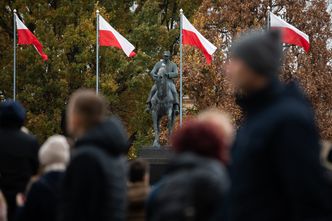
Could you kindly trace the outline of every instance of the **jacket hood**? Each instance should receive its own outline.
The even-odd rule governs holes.
[[[194,153],[186,152],[188,153],[182,153],[177,155],[171,160],[168,168],[167,169],[166,174],[169,174],[177,172],[182,170],[187,171],[198,169],[203,169],[207,171],[209,171],[217,176],[224,178],[225,182],[229,181],[228,180],[226,169],[218,160],[210,158],[200,156]],[[229,185],[224,185],[227,186]]]
[[[166,171],[165,176],[171,176],[174,174],[182,174],[193,173],[199,176],[204,174],[204,176],[208,175],[213,179],[217,179],[221,182],[220,188],[222,188],[223,192],[227,192],[230,186],[230,182],[227,170],[219,161],[211,158],[203,157],[193,153],[187,152],[186,153],[182,153],[175,156],[170,162],[169,166]]]
[[[110,118],[106,120],[87,132],[83,137],[77,140],[75,147],[78,148],[85,146],[94,146],[103,150],[110,155],[118,155],[127,154],[129,146],[128,140],[127,133],[122,123],[119,119],[115,117]]]

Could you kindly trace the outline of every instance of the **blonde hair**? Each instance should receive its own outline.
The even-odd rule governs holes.
[[[41,147],[39,151],[39,161],[41,165],[45,167],[44,169],[46,170],[59,169],[64,170],[70,158],[70,147],[65,137],[60,135],[56,135],[49,137],[46,141]]]
[[[234,139],[235,131],[234,127],[231,122],[230,118],[228,114],[215,108],[211,108],[202,112],[197,116],[198,120],[210,123],[216,126],[217,127],[227,143],[227,145],[231,145]]]

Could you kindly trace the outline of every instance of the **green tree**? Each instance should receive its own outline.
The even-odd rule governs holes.
[[[29,29],[34,33],[44,46],[44,50],[49,57],[48,62],[43,62],[32,46],[17,46],[17,97],[24,105],[28,111],[27,127],[38,137],[41,142],[47,137],[55,133],[60,133],[60,120],[69,96],[73,91],[79,88],[95,88],[95,43],[96,39],[95,22],[95,12],[98,8],[102,16],[116,29],[135,45],[137,54],[136,58],[127,58],[121,50],[108,47],[100,47],[100,60],[101,92],[109,99],[111,111],[122,118],[128,128],[130,134],[137,133],[135,147],[131,153],[130,157],[134,157],[136,148],[142,146],[151,144],[152,134],[150,116],[144,112],[145,104],[148,93],[153,82],[148,74],[165,49],[177,54],[178,30],[178,12],[181,6],[192,16],[202,1],[148,0],[135,1],[129,0],[101,1],[97,2],[89,0],[35,0],[15,1],[0,1],[0,66],[1,70],[0,83],[0,98],[6,99],[12,97],[13,37],[13,8],[17,9],[19,17],[23,20]]]

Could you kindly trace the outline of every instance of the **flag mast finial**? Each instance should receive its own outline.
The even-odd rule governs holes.
[[[181,7],[180,12],[180,126],[182,127],[183,108],[183,58],[183,38],[182,34],[183,24],[183,10]]]
[[[270,28],[270,12],[271,8],[269,4],[267,7],[267,30],[271,29]]]

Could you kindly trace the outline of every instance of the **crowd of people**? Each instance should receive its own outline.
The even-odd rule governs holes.
[[[238,221],[278,221],[282,220],[299,221],[323,221],[332,220],[332,183],[331,179],[332,163],[331,143],[321,142],[310,103],[299,86],[294,83],[284,84],[278,78],[282,63],[282,48],[280,32],[275,31],[257,31],[246,34],[233,43],[230,53],[230,59],[227,71],[235,93],[237,103],[243,111],[243,120],[236,131],[227,114],[214,109],[209,109],[185,121],[182,127],[177,128],[169,140],[173,154],[167,169],[158,183],[150,187],[148,162],[142,159],[127,161],[127,155],[130,145],[125,127],[117,117],[109,115],[106,99],[90,90],[81,89],[71,95],[67,108],[66,125],[68,137],[57,135],[51,136],[40,148],[35,137],[23,128],[26,115],[25,110],[19,102],[8,100],[0,103],[0,221],[144,221],[215,221],[219,220]]]

